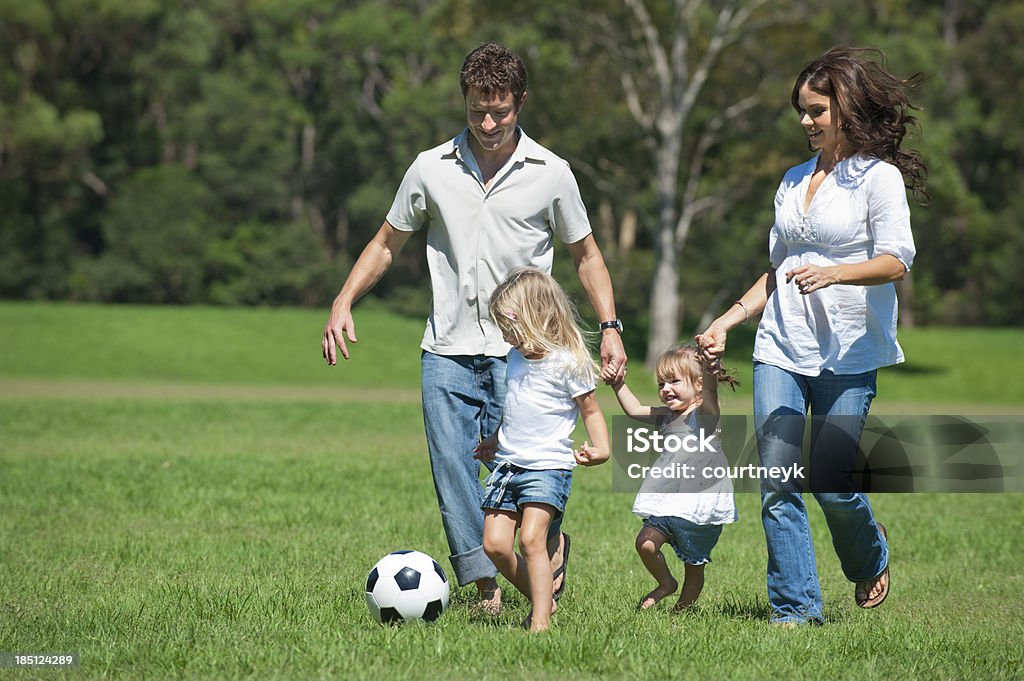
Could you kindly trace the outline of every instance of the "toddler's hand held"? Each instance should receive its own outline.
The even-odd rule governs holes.
[[[714,327],[710,327],[705,333],[696,335],[694,339],[701,350],[701,360],[708,362],[713,362],[719,360],[723,357],[726,345],[727,333],[721,329]]]

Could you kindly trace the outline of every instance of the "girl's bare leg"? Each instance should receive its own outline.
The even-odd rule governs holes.
[[[705,564],[696,565],[684,564],[685,574],[683,587],[678,600],[673,608],[673,612],[680,612],[688,608],[694,604],[698,598],[704,586],[704,576]]]
[[[669,540],[664,534],[648,526],[643,526],[638,534],[635,545],[638,553],[643,563],[649,572],[658,582],[658,586],[644,597],[638,606],[641,610],[651,608],[664,598],[677,590],[678,584],[669,569],[661,548]]]
[[[553,598],[552,572],[547,544],[547,533],[557,509],[545,504],[526,503],[522,508],[522,518],[519,533],[519,545],[523,555],[527,575],[526,584],[526,594],[530,599],[532,606],[531,614],[523,624],[528,624],[530,631],[543,631],[550,627],[550,618],[556,607]]]
[[[508,511],[485,509],[483,544],[484,551],[501,574],[519,590],[528,596],[528,585],[525,570],[520,569],[519,558],[515,552],[515,536],[519,521],[519,514]]]

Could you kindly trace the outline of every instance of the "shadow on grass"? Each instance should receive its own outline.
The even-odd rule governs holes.
[[[917,362],[906,362],[888,367],[884,370],[903,374],[915,376],[940,375],[949,373],[949,367],[941,365],[928,364]]]
[[[767,622],[771,611],[768,603],[758,599],[748,598],[746,599],[727,599],[716,605],[716,609],[725,617],[742,620],[754,620]]]

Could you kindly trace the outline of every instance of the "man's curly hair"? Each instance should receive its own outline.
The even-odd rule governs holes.
[[[460,72],[460,84],[463,96],[467,95],[471,87],[487,97],[502,97],[509,93],[513,95],[514,104],[518,108],[522,103],[527,87],[527,71],[521,59],[513,52],[500,44],[490,42],[480,45],[467,55]]]

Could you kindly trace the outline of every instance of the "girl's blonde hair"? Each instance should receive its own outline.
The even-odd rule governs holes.
[[[521,267],[513,269],[491,295],[489,306],[490,315],[502,332],[515,340],[523,354],[548,355],[553,352],[565,350],[574,361],[574,373],[581,377],[592,379],[595,373],[595,365],[581,329],[576,309],[561,287],[551,276],[536,268]]]
[[[693,343],[685,343],[672,346],[659,356],[656,366],[656,376],[659,383],[668,382],[678,377],[687,380],[691,385],[696,386],[700,383],[704,374],[704,367],[701,357],[701,349]],[[719,361],[711,367],[710,372],[718,382],[726,382],[734,391],[738,382],[735,377],[724,368]]]

